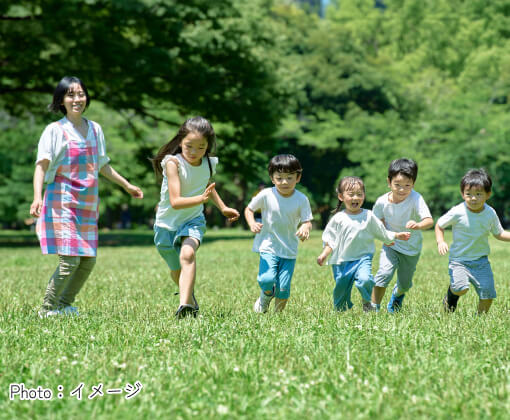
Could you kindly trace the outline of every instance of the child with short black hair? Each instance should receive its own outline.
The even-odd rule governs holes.
[[[373,212],[384,224],[387,229],[395,231],[411,230],[411,235],[408,241],[396,240],[392,246],[384,245],[380,253],[379,268],[374,279],[375,283],[372,293],[372,306],[378,312],[387,287],[397,270],[397,280],[387,307],[388,312],[393,313],[400,310],[405,294],[412,286],[412,279],[420,256],[422,245],[422,237],[421,230],[428,229],[433,226],[433,220],[429,209],[422,196],[413,189],[418,175],[418,166],[413,159],[401,158],[392,161],[389,166],[387,181],[390,191],[379,197],[373,208]]]
[[[449,265],[450,283],[446,295],[443,300],[443,305],[446,312],[455,312],[459,297],[467,293],[469,289],[469,282],[473,285],[479,297],[478,313],[484,313],[489,310],[496,295],[493,273],[488,258],[490,251],[488,236],[491,232],[495,238],[502,241],[510,241],[510,233],[504,230],[494,209],[485,203],[491,197],[492,187],[492,181],[485,169],[471,169],[463,177],[460,184],[461,194],[465,202],[455,206],[444,215],[440,217],[436,224],[435,231],[439,254],[444,256],[450,250]],[[444,239],[444,229],[452,225],[453,241],[450,249]]]
[[[322,266],[330,254],[329,264],[331,264],[336,285],[333,292],[333,301],[336,311],[344,311],[352,307],[351,292],[354,284],[359,291],[363,301],[363,310],[367,312],[372,310],[370,299],[374,282],[371,272],[373,255],[375,251],[374,239],[376,238],[386,243],[391,243],[396,239],[409,240],[410,232],[397,232],[388,231],[372,211],[361,208],[365,198],[365,187],[360,177],[348,176],[341,179],[337,187],[338,203],[333,216],[326,226],[322,236],[324,247],[322,252],[317,259],[317,263]],[[343,202],[346,210],[339,211]]]
[[[275,312],[282,311],[285,307],[290,296],[290,287],[298,250],[298,239],[303,241],[308,239],[312,226],[311,222],[313,218],[308,198],[302,193],[295,189],[296,185],[301,179],[302,169],[300,162],[295,156],[288,154],[274,156],[270,161],[268,167],[268,172],[274,187],[264,189],[252,198],[245,210],[244,214],[251,231],[256,234],[252,250],[260,254],[258,281],[261,291],[260,295],[254,305],[254,312],[266,313],[274,296],[275,299]],[[254,214],[259,209],[262,214],[262,222],[256,222]]]

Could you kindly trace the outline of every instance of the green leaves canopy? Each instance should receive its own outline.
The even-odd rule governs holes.
[[[30,179],[38,134],[52,118],[40,112],[58,80],[65,74],[76,74],[86,81],[95,102],[87,114],[103,125],[113,163],[122,174],[145,187],[149,198],[138,209],[140,220],[148,218],[159,193],[146,158],[171,137],[176,127],[188,115],[201,114],[212,120],[218,134],[218,151],[221,166],[216,182],[227,200],[242,208],[259,182],[269,182],[265,167],[270,156],[278,152],[292,152],[302,160],[304,171],[301,184],[325,219],[336,200],[334,189],[339,176],[350,174],[362,176],[367,186],[367,207],[386,190],[386,172],[390,160],[404,156],[417,159],[420,169],[416,189],[423,194],[435,216],[461,200],[457,183],[469,167],[486,167],[494,179],[494,193],[490,202],[502,217],[508,218],[510,177],[509,159],[510,9],[506,0],[483,1],[439,0],[385,0],[386,9],[375,8],[373,0],[344,0],[330,3],[323,20],[287,0],[191,0],[186,2],[157,0],[79,1],[35,0],[0,4],[0,137],[2,173],[0,192],[9,196],[0,207],[2,221],[22,220],[30,201]],[[115,213],[126,196],[106,183],[102,184],[103,214]]]

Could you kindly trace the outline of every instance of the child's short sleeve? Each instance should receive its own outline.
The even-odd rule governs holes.
[[[166,165],[167,164],[169,160],[173,161],[178,167],[180,163],[178,157],[175,155],[165,155],[161,162],[161,166],[163,171],[163,173],[165,173]]]
[[[432,218],[431,212],[430,211],[425,201],[421,195],[419,195],[417,202],[417,211],[421,221],[425,218]]]
[[[263,210],[265,207],[265,202],[266,190],[262,190],[256,195],[251,199],[247,207],[252,211],[254,212],[258,210]]]
[[[455,210],[456,208],[454,207],[451,209],[445,214],[438,219],[437,224],[439,227],[443,229],[449,226],[455,225],[458,221],[459,216]]]
[[[338,226],[340,222],[337,217],[333,216],[333,217],[328,223],[325,228],[323,232],[322,239],[323,243],[328,245],[331,249],[336,249],[338,245],[338,234],[339,228]]]
[[[303,202],[301,206],[301,210],[300,219],[301,223],[302,223],[313,220],[313,216],[308,198],[305,195],[303,198]]]
[[[502,226],[498,216],[497,217],[497,213],[493,210],[494,217],[493,218],[493,222],[491,225],[491,233],[494,235],[498,235],[504,232],[504,228]]]

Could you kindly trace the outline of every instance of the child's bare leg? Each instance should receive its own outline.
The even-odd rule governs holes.
[[[478,309],[478,313],[487,313],[492,305],[493,299],[481,299],[479,300]]]
[[[181,272],[181,269],[177,269],[179,270],[171,270],[171,275],[172,279],[177,286],[179,286],[179,280]]]
[[[275,298],[275,312],[279,312],[283,311],[286,306],[288,299],[283,299]]]
[[[371,301],[376,304],[380,304],[385,294],[386,289],[385,287],[375,286],[374,285],[372,292]]]
[[[183,238],[180,254],[181,271],[179,280],[180,300],[180,305],[192,305],[194,304],[192,296],[195,281],[196,271],[196,251],[199,246],[199,241],[191,237]]]

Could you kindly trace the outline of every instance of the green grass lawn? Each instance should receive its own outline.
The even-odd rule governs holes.
[[[487,316],[475,316],[477,297],[473,290],[460,300],[457,313],[444,315],[440,304],[448,284],[447,257],[438,256],[432,231],[425,234],[424,248],[414,281],[415,286],[406,297],[403,311],[397,315],[362,313],[359,292],[353,290],[354,309],[346,313],[335,313],[332,307],[333,280],[330,267],[320,267],[314,262],[321,249],[320,232],[313,232],[312,238],[300,247],[289,304],[283,314],[254,314],[251,308],[259,292],[257,283],[258,255],[251,252],[252,236],[247,232],[232,230],[209,231],[199,252],[196,295],[202,309],[199,318],[176,321],[173,316],[179,300],[165,264],[151,244],[151,233],[124,234],[114,233],[102,237],[96,267],[76,302],[82,315],[78,318],[39,319],[36,314],[48,280],[57,264],[56,256],[42,256],[37,245],[24,246],[11,234],[1,233],[0,346],[0,418],[144,419],[149,418],[321,418],[507,418],[510,411],[510,358],[508,333],[510,329],[510,287],[508,281],[510,245],[491,239],[491,261],[499,294]],[[54,396],[49,401],[9,400],[9,390],[12,383],[23,383],[26,388],[51,390]],[[138,381],[144,386],[138,394],[127,400],[124,388]],[[68,394],[83,382],[81,401]],[[103,396],[87,398],[102,383]],[[107,390],[122,389],[122,394],[107,394]],[[376,253],[374,270],[379,266]]]

